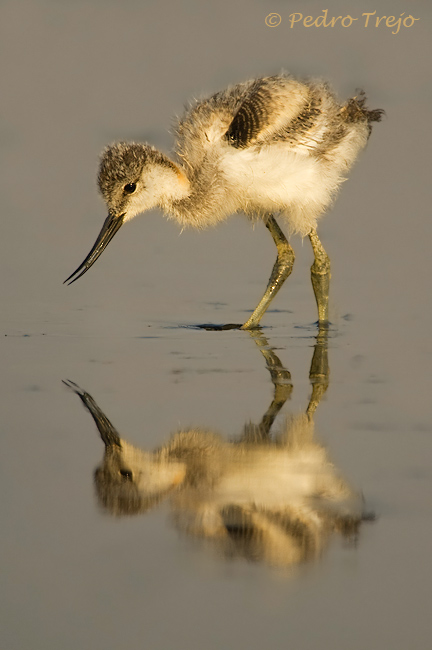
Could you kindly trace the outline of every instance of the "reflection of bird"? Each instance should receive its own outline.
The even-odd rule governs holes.
[[[316,234],[317,219],[330,204],[344,176],[367,141],[372,122],[381,120],[382,110],[367,110],[363,93],[340,105],[326,84],[319,82],[300,82],[288,76],[281,75],[253,80],[229,88],[197,103],[187,111],[176,127],[177,141],[175,162],[146,144],[116,143],[103,152],[99,174],[99,187],[109,209],[109,214],[94,246],[85,260],[67,280],[75,281],[88,270],[101,254],[122,224],[145,210],[158,207],[184,227],[191,226],[201,229],[224,220],[231,214],[240,211],[264,221],[277,246],[278,256],[263,298],[242,328],[256,327],[272,299],[292,270],[294,253],[272,214],[277,211],[287,222],[291,232],[309,236],[316,259],[311,270],[320,323],[328,322],[328,294],[330,262]]]
[[[264,356],[275,387],[275,395],[259,425],[247,424],[239,441],[228,442],[213,432],[196,428],[175,433],[169,442],[153,453],[139,449],[122,439],[89,394],[72,382],[65,382],[80,398],[93,417],[105,446],[104,460],[95,472],[95,485],[100,504],[113,515],[131,515],[145,512],[169,496],[176,526],[190,535],[213,540],[224,554],[241,556],[283,566],[318,557],[333,530],[349,537],[355,536],[363,516],[363,499],[340,476],[321,445],[314,440],[313,415],[328,384],[327,343],[326,332],[320,332],[313,357],[310,374],[313,390],[306,414],[300,414],[288,421],[278,435],[270,436],[273,421],[292,391],[289,373],[261,335],[254,331],[254,338]]]

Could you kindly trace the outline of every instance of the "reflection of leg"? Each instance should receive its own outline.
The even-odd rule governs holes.
[[[277,247],[278,253],[277,259],[275,263],[265,292],[261,300],[251,316],[242,327],[242,329],[248,329],[257,327],[263,315],[267,309],[271,301],[277,293],[286,279],[290,274],[292,270],[295,257],[294,252],[277,223],[275,219],[271,214],[267,216],[266,226],[270,232]]]
[[[317,338],[312,359],[309,376],[312,386],[312,394],[306,412],[310,420],[312,418],[320,402],[329,385],[328,345],[328,329],[320,327]]]
[[[320,324],[328,323],[328,307],[330,276],[330,260],[321,243],[314,228],[309,234],[309,238],[313,249],[315,259],[311,269],[311,278],[314,292],[318,308],[318,319]]]
[[[250,336],[253,338],[265,359],[267,368],[270,373],[272,382],[274,386],[274,396],[270,405],[262,418],[260,425],[254,427],[253,437],[255,441],[268,439],[273,422],[285,403],[290,397],[293,389],[290,372],[283,366],[279,358],[269,344],[268,340],[262,335],[262,331],[258,328],[249,331]],[[250,432],[248,437],[252,438]]]

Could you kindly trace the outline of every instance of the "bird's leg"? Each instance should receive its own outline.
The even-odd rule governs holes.
[[[271,301],[280,289],[287,277],[291,274],[295,257],[294,252],[283,233],[279,227],[273,215],[268,215],[266,223],[266,226],[270,232],[277,247],[278,253],[277,259],[275,263],[265,292],[260,302],[248,320],[244,324],[241,329],[248,329],[257,327],[263,315],[267,309]]]
[[[309,377],[312,387],[312,394],[306,412],[309,420],[312,420],[315,412],[322,398],[328,387],[329,383],[328,345],[328,329],[325,327],[319,327],[318,334],[314,348],[314,352],[311,363]]]
[[[270,430],[277,415],[291,395],[293,388],[290,372],[283,366],[281,361],[269,343],[266,337],[264,337],[260,328],[255,328],[249,332],[265,359],[267,368],[269,370],[272,382],[274,386],[274,397],[269,407],[263,416],[259,426],[260,436],[262,440],[268,440],[270,437]]]
[[[274,394],[273,399],[263,416],[259,425],[255,425],[251,423],[245,425],[242,440],[243,442],[259,444],[260,443],[270,442],[271,438],[270,434],[272,426],[278,414],[286,402],[290,398],[293,388],[290,372],[283,366],[281,361],[269,343],[266,337],[263,336],[261,327],[251,329],[247,331],[254,341],[264,357],[274,388]]]
[[[328,308],[330,275],[330,260],[321,243],[318,237],[316,230],[312,229],[309,234],[309,238],[314,252],[314,262],[311,268],[311,280],[318,308],[318,320],[320,325],[324,325],[328,323]]]

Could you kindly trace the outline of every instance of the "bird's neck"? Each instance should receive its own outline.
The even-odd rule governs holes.
[[[159,205],[168,217],[176,220],[182,228],[193,227],[201,229],[215,224],[219,221],[224,219],[228,213],[235,211],[232,206],[228,205],[223,187],[214,164],[207,164],[204,161],[199,170],[186,168],[179,164],[172,163],[175,173],[171,179],[169,191],[165,192]]]
[[[180,166],[167,159],[166,163],[162,166],[155,166],[153,184],[161,188],[159,202],[160,207],[165,210],[169,210],[171,205],[176,203],[185,199],[190,195],[192,190],[190,181]]]

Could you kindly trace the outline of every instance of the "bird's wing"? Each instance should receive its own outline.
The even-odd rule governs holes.
[[[310,84],[306,84],[284,75],[279,75],[250,81],[230,87],[192,106],[178,122],[175,128],[177,139],[176,152],[185,165],[197,169],[211,151],[217,151],[218,145],[225,143],[239,149],[280,140],[296,142],[313,126],[320,111],[321,94],[313,90]]]
[[[256,80],[245,92],[243,99],[234,116],[223,138],[236,148],[246,148],[254,144],[263,143],[288,134],[291,125],[298,129],[297,123],[300,118],[303,123],[311,111],[311,95],[309,86],[285,76],[276,76]]]
[[[198,167],[207,155],[216,145],[222,141],[232,120],[243,100],[248,89],[252,86],[254,82],[246,82],[229,88],[200,101],[196,101],[177,122],[174,128],[177,138],[176,151],[186,166]]]

